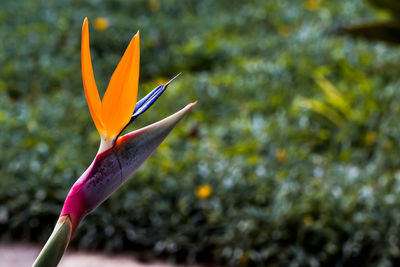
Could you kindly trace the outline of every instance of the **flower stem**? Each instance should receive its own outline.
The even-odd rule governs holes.
[[[71,235],[72,229],[72,225],[70,219],[68,215],[64,216],[61,216],[58,221],[51,235],[40,253],[35,261],[32,266],[35,267],[56,267],[61,259],[69,242]]]

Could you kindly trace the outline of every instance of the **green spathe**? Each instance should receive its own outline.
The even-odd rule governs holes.
[[[62,216],[58,220],[53,232],[40,253],[36,260],[32,266],[35,267],[50,267],[57,266],[65,250],[68,245],[71,235],[72,231],[72,225],[69,216]]]

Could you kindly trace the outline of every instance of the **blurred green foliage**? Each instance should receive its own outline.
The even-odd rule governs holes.
[[[374,19],[376,15],[362,0],[319,1],[211,0],[87,1],[75,0],[53,1],[5,1],[0,4],[0,218],[0,237],[2,241],[21,240],[44,242],[50,234],[69,188],[91,162],[98,148],[99,139],[85,102],[80,73],[80,36],[83,19],[87,15],[91,24],[92,57],[98,86],[103,90],[126,45],[138,28],[141,32],[141,95],[180,71],[184,72],[153,107],[130,126],[129,131],[160,119],[197,99],[199,104],[132,179],[84,221],[72,242],[73,246],[86,250],[103,249],[110,252],[125,250],[141,251],[144,259],[162,255],[176,261],[216,262],[232,265],[311,266],[394,266],[400,262],[400,65],[398,49],[327,34],[333,26]],[[96,17],[105,19],[98,29],[93,28]]]

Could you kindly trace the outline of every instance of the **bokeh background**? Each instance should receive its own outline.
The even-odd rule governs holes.
[[[98,148],[99,138],[89,113],[83,91],[80,68],[80,48],[81,26],[85,16],[89,19],[93,65],[98,86],[103,92],[114,69],[130,39],[139,28],[141,35],[140,97],[176,74],[183,72],[154,106],[126,130],[131,131],[171,114],[190,102],[199,101],[196,107],[173,132],[156,152],[124,186],[86,219],[76,233],[71,246],[81,250],[98,250],[113,253],[136,251],[144,260],[159,257],[183,263],[202,262],[226,265],[315,266],[394,266],[400,262],[400,50],[396,45],[339,35],[342,26],[393,19],[393,10],[376,9],[363,0],[254,0],[250,1],[228,0],[164,0],[117,1],[49,0],[19,1],[1,0],[0,9],[0,240],[4,242],[31,242],[43,244],[50,234],[69,188],[91,162]]]

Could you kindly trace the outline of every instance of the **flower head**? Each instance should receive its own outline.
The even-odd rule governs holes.
[[[99,151],[89,168],[84,172],[71,189],[64,204],[61,216],[68,216],[72,226],[71,237],[82,218],[97,207],[128,179],[162,142],[176,125],[192,108],[196,103],[189,104],[178,112],[158,122],[125,135],[117,139],[123,130],[133,121],[148,109],[180,74],[164,84],[157,87],[136,103],[139,74],[139,32],[133,37],[112,76],[102,102],[100,99],[94,77],[90,55],[88,22],[86,18],[83,24],[81,54],[83,83],[86,97],[90,112],[95,125],[101,137],[101,142]]]
[[[71,188],[67,196],[55,229],[35,262],[33,266],[56,266],[59,261],[81,220],[88,214],[96,208],[123,184],[146,160],[163,141],[186,114],[195,106],[196,102],[189,104],[181,110],[162,120],[118,138],[125,127],[150,107],[166,89],[169,85],[179,74],[163,85],[158,86],[136,104],[139,75],[139,61],[140,57],[139,44],[139,32],[133,37],[111,78],[106,92],[101,102],[97,89],[92,67],[89,44],[89,37],[88,22],[86,18],[83,24],[81,54],[83,83],[86,97],[90,112],[95,125],[101,137],[101,142],[99,151],[92,163]],[[199,197],[206,198],[211,192],[211,187],[202,189]]]
[[[105,150],[111,147],[122,130],[129,122],[134,111],[136,102],[139,77],[140,47],[139,32],[132,38],[125,52],[111,77],[108,87],[101,102],[98,92],[94,76],[91,59],[89,44],[89,36],[88,21],[86,18],[83,24],[82,33],[81,56],[81,62],[83,83],[86,97],[90,112],[95,125],[101,137],[102,141],[101,150]]]

